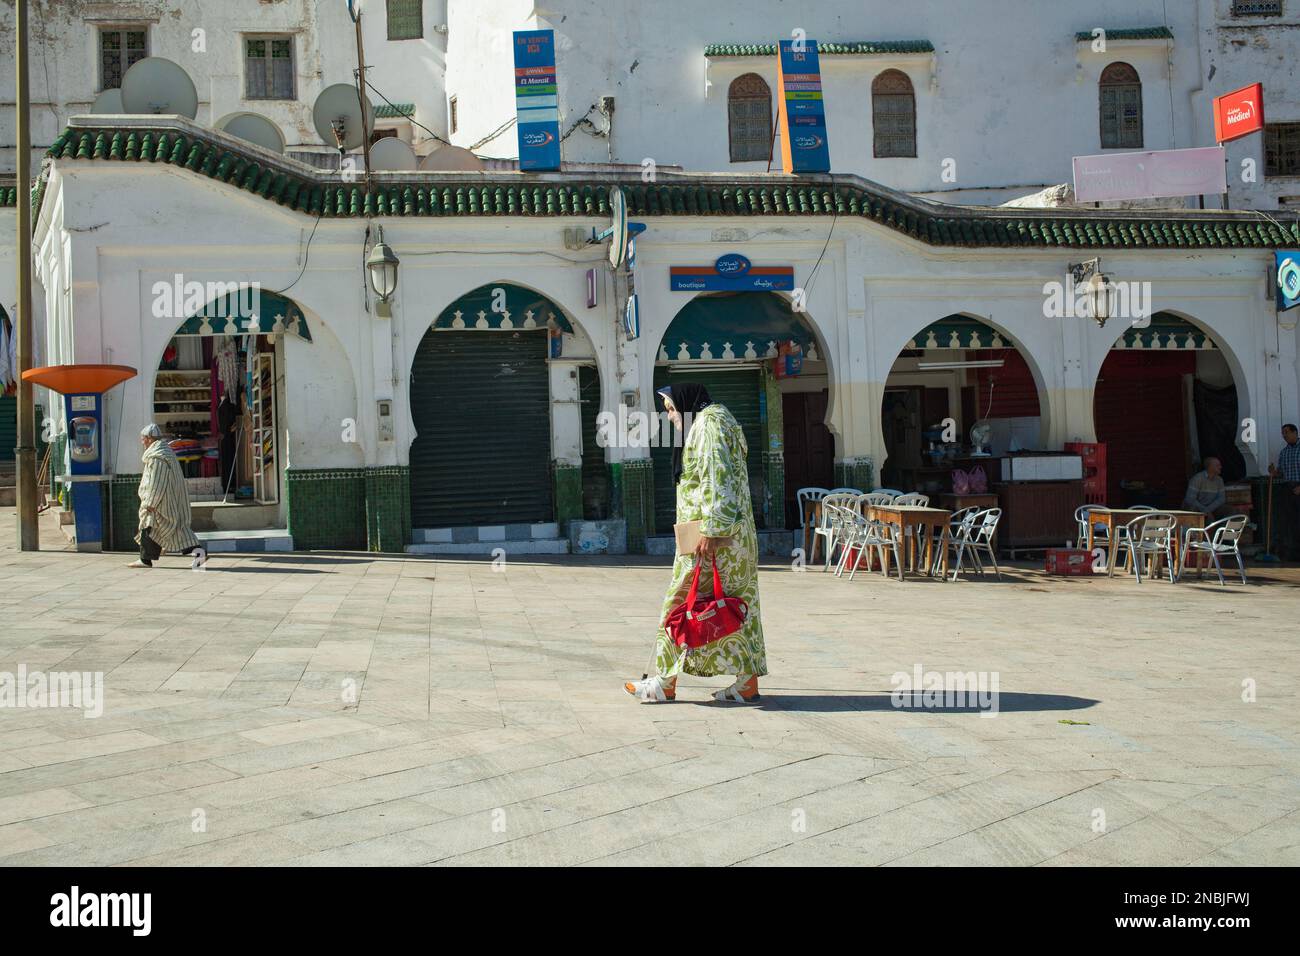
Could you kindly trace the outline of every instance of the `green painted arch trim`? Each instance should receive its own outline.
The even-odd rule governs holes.
[[[277,293],[251,289],[232,291],[208,303],[203,309],[186,319],[175,335],[182,336],[267,334],[292,334],[309,342],[312,338],[303,312],[294,302]]]
[[[504,282],[484,285],[460,297],[445,308],[431,324],[432,329],[500,331],[520,331],[558,327],[563,333],[574,334],[574,329],[561,308],[544,295],[520,286]]]

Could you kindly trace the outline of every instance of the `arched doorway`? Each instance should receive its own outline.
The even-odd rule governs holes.
[[[713,398],[728,407],[744,429],[749,448],[748,467],[755,517],[760,528],[798,527],[795,492],[807,485],[830,487],[833,480],[834,440],[825,424],[832,380],[823,345],[806,315],[794,311],[788,298],[768,291],[699,294],[679,311],[664,334],[655,356],[654,387],[691,380],[707,385]],[[655,524],[659,534],[670,532],[675,512],[674,486],[671,475],[671,448],[654,447]]]
[[[1246,476],[1248,466],[1237,444],[1240,423],[1238,391],[1230,363],[1213,336],[1192,321],[1170,312],[1159,312],[1142,328],[1130,327],[1116,339],[1101,367],[1094,390],[1094,420],[1098,441],[1106,446],[1106,503],[1113,507],[1148,504],[1158,507],[1179,507],[1190,477],[1201,469],[1204,457],[1215,456],[1222,462],[1224,482],[1232,483]]]
[[[416,349],[410,380],[410,408],[416,436],[410,450],[412,526],[423,529],[540,525],[608,512],[608,478],[603,451],[594,440],[600,392],[592,344],[551,299],[525,287],[505,282],[481,286],[450,304],[436,318]]]
[[[928,494],[937,505],[942,495],[953,493],[953,469],[970,470],[1008,452],[1043,448],[1045,409],[1035,376],[1024,354],[1005,333],[970,315],[952,314],[925,327],[905,343],[888,373],[882,398],[881,425],[886,457],[879,476],[879,486]],[[971,430],[978,424],[987,426],[985,446],[976,447]],[[999,478],[984,468],[989,481]]]
[[[202,535],[284,528],[284,477],[287,441],[285,336],[295,336],[309,343],[313,339],[304,313],[292,300],[247,283],[229,291],[229,284],[215,283],[205,287],[209,294],[220,285],[220,292],[185,320],[163,348],[153,374],[151,417],[161,428],[186,474],[194,530]],[[235,541],[204,540],[210,550],[221,550]],[[287,540],[264,543],[267,548],[287,546]]]

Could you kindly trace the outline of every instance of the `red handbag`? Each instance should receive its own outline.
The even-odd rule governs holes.
[[[698,648],[739,631],[747,619],[749,607],[742,599],[725,596],[715,558],[712,562],[713,596],[708,599],[698,599],[698,591],[702,563],[698,560],[690,588],[684,602],[671,610],[664,621],[665,631],[677,645],[689,649]]]

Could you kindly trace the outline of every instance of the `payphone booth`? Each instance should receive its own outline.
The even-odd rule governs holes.
[[[23,379],[63,395],[67,427],[69,474],[57,476],[57,480],[68,488],[74,518],[77,551],[101,551],[103,539],[103,507],[100,483],[108,478],[103,469],[103,396],[116,385],[135,376],[136,370],[127,366],[107,365],[65,365],[33,369],[23,372]]]

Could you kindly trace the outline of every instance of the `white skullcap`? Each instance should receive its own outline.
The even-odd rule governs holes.
[[[140,433],[141,437],[146,437],[160,440],[163,436],[160,427],[155,423],[150,423],[143,428]]]

